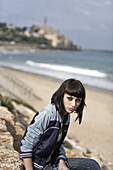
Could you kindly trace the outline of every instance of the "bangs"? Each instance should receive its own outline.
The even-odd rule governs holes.
[[[79,124],[81,123],[82,119],[83,110],[85,105],[86,105],[85,102],[85,89],[83,85],[80,81],[73,78],[71,78],[66,80],[65,80],[58,89],[53,95],[51,99],[51,103],[54,104],[55,104],[57,111],[59,111],[59,113],[63,119],[64,119],[64,118],[66,111],[64,107],[64,94],[67,94],[71,96],[78,97],[76,98],[80,98],[82,99],[80,104],[79,107],[78,106],[76,110],[75,108],[75,112],[78,114],[75,120],[76,122],[77,118],[79,120]]]
[[[73,82],[72,84],[67,87],[66,86],[65,93],[67,93],[69,95],[80,98],[84,98],[85,94],[84,88],[82,88],[76,84],[77,85],[74,84],[73,86]]]

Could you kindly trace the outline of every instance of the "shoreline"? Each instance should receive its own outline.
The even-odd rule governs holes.
[[[70,51],[72,49],[68,49],[54,48],[40,48],[35,44],[27,44],[23,43],[22,45],[22,43],[18,43],[14,45],[10,44],[10,42],[5,42],[5,43],[0,41],[0,50],[5,50],[3,49],[8,50],[17,50],[15,49],[20,50],[28,50],[32,49],[37,50],[62,50],[60,51],[65,50],[63,51],[68,50]],[[91,52],[89,51],[96,52],[102,52],[109,53],[113,53],[113,50],[111,49],[104,49],[106,50],[102,49],[86,49],[82,48],[80,49],[74,49],[74,51],[82,51],[80,52],[84,51],[88,51]],[[73,52],[73,49],[72,50]]]
[[[60,83],[64,81],[64,80],[59,79],[51,76],[37,73],[30,72],[28,71],[22,70],[15,68],[14,68],[7,66],[0,66],[1,68],[5,68],[14,71],[12,70],[16,71],[23,72],[27,74],[41,76],[39,77],[47,78],[53,80],[59,81]],[[85,88],[87,88],[87,89],[99,92],[103,93],[107,93],[111,95],[113,95],[113,90],[109,90],[107,89],[94,86],[88,85],[89,84],[84,84]]]
[[[43,44],[38,44],[40,45],[33,43],[35,44],[29,43],[25,43],[19,42],[15,44],[11,44],[11,42],[5,41],[7,42],[0,41],[0,50],[3,49],[12,50],[16,49],[23,50],[33,49],[40,50],[54,50],[69,51],[81,51],[82,49],[81,48],[77,46],[67,47],[49,47],[41,45]]]

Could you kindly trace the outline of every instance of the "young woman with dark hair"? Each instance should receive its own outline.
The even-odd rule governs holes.
[[[48,170],[100,170],[99,164],[94,160],[85,158],[66,158],[66,154],[64,148],[64,140],[69,126],[70,120],[70,114],[74,112],[77,114],[75,121],[78,120],[80,125],[82,120],[83,110],[85,105],[85,89],[83,85],[79,80],[73,79],[69,79],[65,81],[64,81],[58,89],[53,95],[51,99],[51,104],[50,104],[45,107],[35,115],[32,121],[28,127],[21,142],[20,150],[21,150],[20,158],[22,162],[23,166],[26,170],[41,170],[39,169]]]

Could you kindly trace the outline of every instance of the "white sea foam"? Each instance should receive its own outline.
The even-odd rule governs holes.
[[[0,54],[7,55],[19,55],[17,54],[22,55],[31,53],[35,53],[37,51],[32,49],[28,50],[20,50],[16,49],[12,50],[6,50],[2,49],[4,50],[0,50]]]
[[[104,89],[113,90],[113,82],[107,80],[107,76],[106,78],[100,77],[96,77],[85,75],[85,76],[82,74],[77,74],[73,73],[54,70],[46,68],[44,70],[44,67],[38,67],[38,70],[36,65],[36,68],[32,62],[27,65],[8,64],[3,62],[0,62],[0,66],[7,66],[18,70],[22,70],[24,71],[33,73],[38,74],[45,75],[59,79],[64,80],[69,78],[71,77],[75,78],[74,77],[79,80],[85,84],[95,87],[104,88]],[[30,65],[31,67],[28,66]]]
[[[29,60],[25,62],[27,63],[26,64],[30,66],[42,68],[45,68],[51,70],[64,72],[76,74],[85,75],[93,77],[105,77],[108,76],[104,73],[96,70],[87,69],[79,68],[75,68],[70,66],[64,65],[59,65],[51,64],[41,63],[33,62]]]
[[[0,50],[0,66],[6,66],[20,70],[37,74],[46,75],[55,78],[63,80],[73,77],[88,85],[102,88],[110,90],[113,90],[113,66],[112,68],[113,62],[113,57],[111,53],[104,53],[98,52],[100,53],[94,52],[88,52],[84,51],[80,52],[69,51],[71,52],[63,51],[53,51],[33,50],[19,50],[15,49],[17,50]],[[45,62],[47,61],[48,63]]]
[[[1,50],[0,53],[3,54],[20,54],[21,52],[21,51],[16,49],[14,50]]]

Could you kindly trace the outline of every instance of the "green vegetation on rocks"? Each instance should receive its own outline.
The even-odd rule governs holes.
[[[36,112],[36,111],[33,107],[26,103],[22,101],[16,99],[12,99],[8,97],[4,96],[0,94],[0,105],[5,107],[10,111],[12,112],[14,108],[12,102],[13,101],[17,103],[17,104],[21,104],[26,107],[30,109],[35,112]]]
[[[0,94],[0,105],[5,107],[10,111],[12,111],[13,110],[13,106],[11,102],[11,99],[7,97],[3,96]]]

